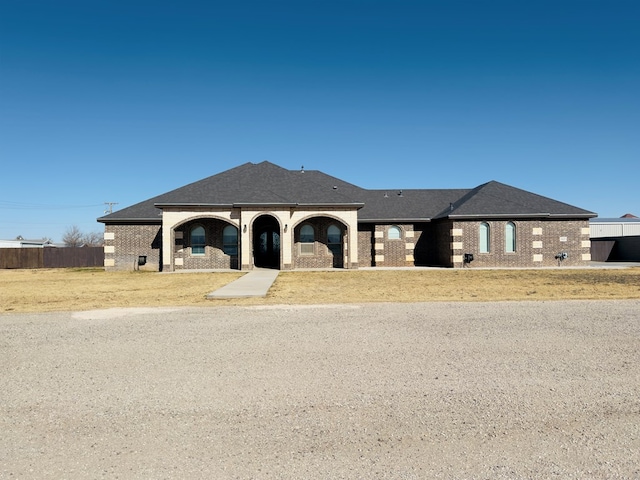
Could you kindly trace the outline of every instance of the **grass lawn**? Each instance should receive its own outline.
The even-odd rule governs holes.
[[[417,270],[351,271],[345,270],[301,272],[281,272],[266,298],[206,300],[205,295],[239,277],[244,273],[235,272],[163,274],[150,272],[107,272],[95,269],[0,270],[0,312],[36,312],[82,310],[118,307],[304,304],[386,302],[475,301],[598,299],[640,299],[640,268],[614,269],[592,269],[491,270]]]

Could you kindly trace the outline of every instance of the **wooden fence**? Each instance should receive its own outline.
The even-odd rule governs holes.
[[[46,268],[67,268],[100,267],[104,266],[104,251],[103,247],[46,247],[42,248],[0,248],[0,269],[23,269]]]

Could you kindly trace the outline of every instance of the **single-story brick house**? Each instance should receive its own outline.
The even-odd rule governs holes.
[[[337,268],[356,269],[363,266],[532,267],[563,265],[586,265],[590,259],[589,220],[597,214],[567,204],[494,181],[469,189],[368,190],[318,171],[288,170],[266,161],[257,164],[247,163],[99,218],[105,225],[105,268],[118,270],[139,268],[167,271],[186,269],[231,269],[250,270],[258,266],[286,270],[310,268]]]

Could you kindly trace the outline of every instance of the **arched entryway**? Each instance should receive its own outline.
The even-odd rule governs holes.
[[[303,220],[294,227],[294,246],[293,250],[294,262],[294,268],[345,268],[345,250],[346,226],[339,219],[323,216],[310,216]]]
[[[280,244],[280,226],[276,218],[270,215],[262,215],[253,222],[253,246],[254,264],[256,267],[280,269],[280,255],[281,251]]]

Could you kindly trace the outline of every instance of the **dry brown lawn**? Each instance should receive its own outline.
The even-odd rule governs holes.
[[[249,305],[264,304],[306,304],[384,302],[473,301],[600,299],[640,299],[640,268],[612,269],[594,269],[488,270],[418,270],[281,272],[266,298],[206,300],[207,294],[241,276],[240,272],[194,273],[171,274],[144,272],[107,272],[98,269],[0,270],[0,312],[33,312],[86,310],[119,307]]]

